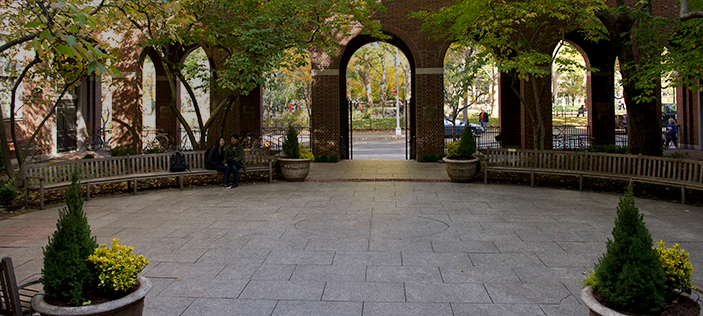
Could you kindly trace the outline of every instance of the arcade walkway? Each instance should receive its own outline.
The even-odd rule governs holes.
[[[581,315],[588,315],[579,298],[581,280],[603,251],[613,223],[619,196],[614,195],[532,187],[436,182],[364,182],[352,179],[419,179],[446,180],[442,164],[421,164],[413,162],[347,161],[336,164],[313,164],[309,182],[242,185],[236,189],[206,188],[161,191],[93,199],[84,204],[92,230],[101,244],[117,238],[151,260],[144,273],[154,285],[146,299],[145,315]],[[12,256],[19,281],[41,271],[42,248],[55,227],[59,205],[0,221],[0,256]],[[703,208],[640,199],[636,200],[655,239],[680,244],[689,253],[696,271],[703,271]],[[694,273],[694,282],[703,284],[703,273]]]

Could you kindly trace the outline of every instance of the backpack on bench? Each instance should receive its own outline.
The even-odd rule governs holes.
[[[185,159],[185,155],[180,152],[176,152],[172,154],[171,158],[171,162],[170,171],[173,172],[182,172],[186,170],[190,170],[188,164],[187,164]]]

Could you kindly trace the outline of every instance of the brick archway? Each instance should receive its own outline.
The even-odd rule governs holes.
[[[378,39],[368,36],[362,35],[354,38],[348,43],[340,57],[339,78],[339,95],[340,149],[340,157],[343,159],[350,159],[349,154],[351,150],[347,145],[350,143],[349,134],[349,115],[347,95],[347,78],[346,74],[348,64],[355,52],[362,47],[367,44],[379,41]],[[416,138],[417,130],[415,117],[416,113],[415,96],[416,89],[415,78],[416,71],[415,62],[412,52],[408,46],[399,38],[393,35],[387,34],[390,38],[383,41],[397,47],[406,57],[410,65],[411,71],[411,94],[408,109],[409,120],[408,124],[409,130],[407,141],[410,143],[408,147],[410,159],[416,159],[416,154],[414,141]]]
[[[412,97],[409,114],[412,128],[415,159],[423,154],[440,154],[444,152],[443,108],[444,102],[443,87],[444,55],[449,44],[446,40],[431,39],[428,33],[422,31],[422,20],[407,17],[410,12],[428,9],[428,4],[435,8],[451,5],[453,1],[443,0],[430,4],[421,2],[396,1],[387,3],[387,11],[375,13],[373,19],[381,22],[383,32],[392,38],[388,41],[401,49],[411,63],[412,73]],[[345,81],[343,77],[348,60],[359,47],[376,40],[365,37],[357,32],[357,36],[341,39],[338,45],[338,54],[333,56],[314,50],[309,53],[313,71],[311,124],[312,144],[314,154],[336,155],[343,157],[343,145],[349,138],[345,138],[347,126],[343,126],[346,113],[341,113],[341,103],[345,101]]]

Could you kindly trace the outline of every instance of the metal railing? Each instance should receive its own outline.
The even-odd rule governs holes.
[[[282,146],[289,127],[268,127],[262,129],[260,140],[263,147],[268,147],[272,150],[282,150]],[[311,135],[309,127],[294,127],[298,133],[298,140],[300,144],[306,147],[310,148],[311,144]]]
[[[552,133],[552,149],[557,150],[581,150],[583,147],[592,146],[592,141],[589,136],[590,126],[553,126]]]
[[[552,133],[552,149],[557,150],[580,150],[586,147],[594,145],[593,138],[589,136],[590,130],[590,126],[553,126]],[[490,126],[482,133],[474,135],[476,139],[477,149],[496,148],[501,148],[505,147],[495,138],[500,135],[500,128],[495,126]],[[615,129],[615,145],[620,146],[627,146],[628,144],[626,131],[623,129]],[[454,137],[449,136],[445,137],[445,145],[460,138],[460,133]]]

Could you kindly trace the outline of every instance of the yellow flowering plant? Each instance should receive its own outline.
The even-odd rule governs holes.
[[[143,255],[136,256],[133,252],[133,247],[119,244],[117,239],[112,239],[112,246],[107,248],[106,243],[95,249],[94,253],[88,257],[88,261],[92,264],[98,275],[99,279],[98,289],[110,293],[122,293],[126,292],[136,284],[136,279],[138,275],[149,262]]]
[[[679,244],[674,244],[674,246],[667,249],[663,241],[658,241],[658,247],[654,247],[654,248],[658,255],[667,279],[666,284],[671,292],[677,291],[689,293],[694,288],[691,282],[692,273],[694,270],[691,263],[688,259],[689,255],[684,250],[679,248]]]

